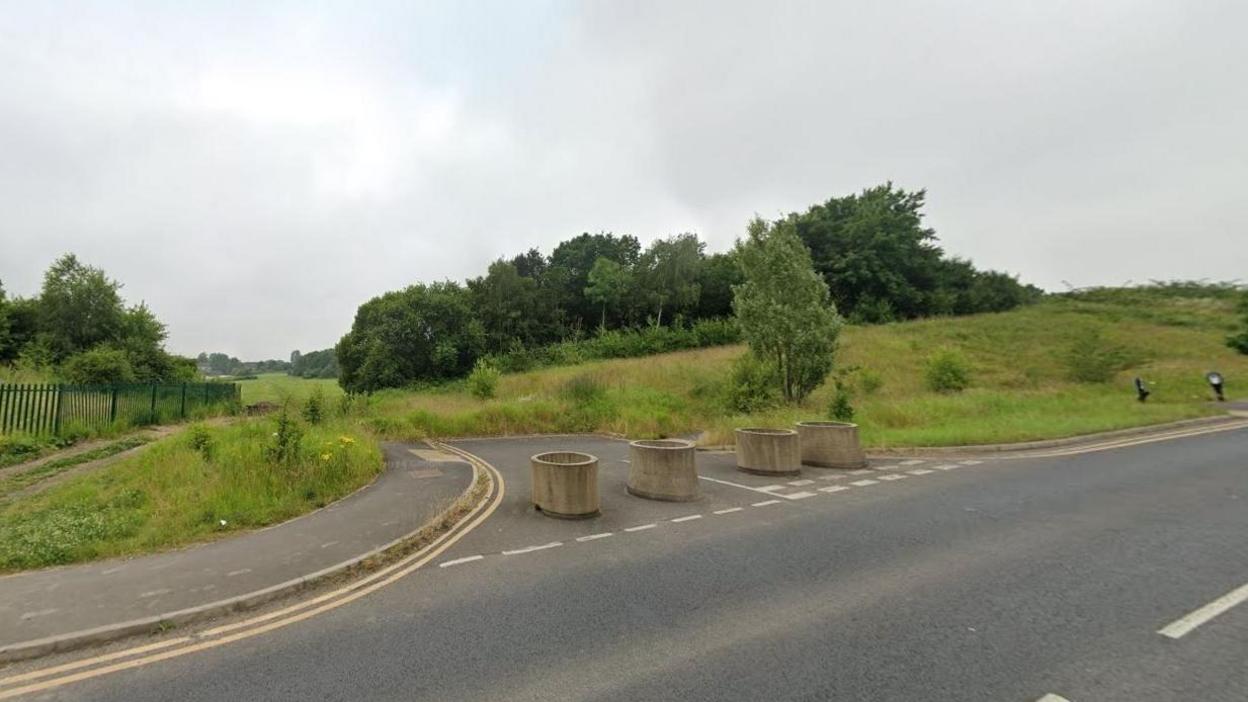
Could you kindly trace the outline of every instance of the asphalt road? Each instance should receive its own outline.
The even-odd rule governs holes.
[[[235,643],[54,689],[45,698],[105,700],[561,700],[1037,700],[1050,693],[1071,700],[1248,700],[1248,603],[1228,609],[1177,639],[1157,631],[1248,582],[1248,431],[1240,430],[1074,456],[990,461],[943,470],[934,462],[888,465],[863,476],[810,471],[810,484],[775,489],[746,479],[707,483],[704,500],[684,505],[653,503],[617,495],[624,447],[606,441],[592,447],[604,457],[604,516],[592,522],[551,521],[524,508],[523,458],[542,442],[483,442],[463,445],[502,469],[509,491],[504,507],[438,561],[364,598],[297,624]],[[731,476],[730,457],[700,456],[707,476]]]

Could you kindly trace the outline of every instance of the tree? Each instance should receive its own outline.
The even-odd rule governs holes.
[[[598,306],[585,296],[589,273],[599,258],[606,258],[629,268],[637,264],[641,248],[639,240],[631,235],[617,236],[611,233],[583,234],[560,243],[551,254],[548,268],[545,274],[548,281],[560,293],[555,303],[567,314],[567,322],[575,328],[584,329],[593,318],[598,316]]]
[[[307,378],[337,378],[339,374],[339,368],[333,347],[304,354],[295,353],[291,355],[292,361],[288,371],[289,375]]]
[[[340,368],[339,384],[350,392],[369,392],[383,388],[400,387],[416,381],[441,379],[463,376],[470,370],[483,349],[485,336],[481,323],[475,318],[469,294],[462,286],[452,282],[412,285],[402,291],[390,292],[366,302],[358,310],[351,329],[334,348]]]
[[[739,264],[733,252],[711,254],[699,269],[698,281],[699,289],[698,303],[695,312],[696,318],[726,317],[732,315],[733,287],[745,281]]]
[[[548,304],[537,280],[520,275],[514,263],[498,260],[489,266],[486,276],[468,281],[473,306],[486,334],[486,347],[492,351],[505,351],[517,345],[536,345],[557,339],[558,327],[554,306]]]
[[[11,349],[11,344],[9,314],[9,307],[3,285],[2,281],[0,281],[0,361],[10,358],[10,353],[16,356],[16,351]]]
[[[618,308],[630,291],[634,283],[632,273],[628,268],[617,262],[600,256],[595,262],[588,276],[588,284],[585,289],[585,295],[594,302],[601,305],[602,311],[600,328],[606,329],[606,315],[608,307]]]
[[[743,334],[752,352],[763,361],[773,364],[778,376],[783,398],[789,402],[799,402],[823,382],[833,365],[838,335],[842,322],[830,300],[828,286],[814,269],[809,252],[797,235],[794,217],[769,225],[759,217],[750,222],[747,240],[738,243],[737,252],[746,281],[735,288],[733,307]]]
[[[704,244],[693,234],[682,234],[654,241],[641,258],[639,266],[645,292],[657,309],[656,326],[661,326],[665,306],[674,311],[684,311],[697,304],[699,293],[698,275],[703,261]]]
[[[99,344],[119,340],[123,334],[125,310],[119,294],[120,283],[108,278],[101,269],[81,264],[74,254],[66,254],[55,261],[45,274],[39,302],[40,317],[39,324],[40,331],[58,360],[72,354],[89,349]]]
[[[107,346],[101,346],[78,353],[68,358],[62,366],[61,374],[68,383],[90,385],[134,382],[136,377],[124,350]]]

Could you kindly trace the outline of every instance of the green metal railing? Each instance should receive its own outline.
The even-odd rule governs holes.
[[[104,427],[120,422],[135,426],[153,424],[185,418],[200,410],[222,410],[241,403],[241,386],[235,383],[186,383],[171,384],[66,385],[62,384],[0,384],[0,433],[60,434],[65,429],[71,427],[90,429]]]

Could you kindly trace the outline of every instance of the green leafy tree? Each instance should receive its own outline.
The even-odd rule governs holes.
[[[461,286],[452,282],[415,285],[374,298],[359,308],[351,329],[340,341],[335,349],[340,369],[339,384],[350,392],[369,392],[383,388],[400,387],[417,381],[459,377],[467,374],[484,348],[485,335],[481,324],[474,314],[469,293]]]
[[[521,275],[515,263],[499,260],[490,265],[486,276],[469,281],[467,285],[472,297],[473,306],[485,332],[487,348],[493,351],[506,350],[518,345],[531,346],[554,340],[557,335],[558,323],[553,299],[541,287],[537,279]]]
[[[123,336],[126,312],[119,293],[121,284],[107,277],[101,269],[83,264],[72,254],[67,254],[56,260],[45,274],[39,301],[40,318],[39,327],[53,353],[59,358],[92,348],[98,344],[120,340]]]
[[[136,378],[125,350],[104,346],[100,346],[93,349],[75,354],[67,359],[62,366],[61,374],[66,382],[76,384],[105,384],[134,382]]]
[[[641,246],[637,238],[629,235],[617,236],[611,233],[583,234],[560,243],[551,254],[545,276],[549,284],[558,291],[557,303],[566,318],[566,323],[575,329],[586,329],[598,315],[598,305],[585,296],[589,273],[599,258],[606,258],[630,268],[636,265],[640,255]]]
[[[674,312],[686,311],[697,304],[700,289],[698,277],[703,260],[704,244],[693,234],[683,234],[654,241],[640,260],[639,267],[643,288],[657,312],[655,326],[661,326],[665,308]]]
[[[609,307],[618,310],[633,287],[634,281],[631,270],[620,263],[601,256],[595,262],[589,273],[587,286],[584,291],[587,298],[601,306],[600,328],[606,329],[607,311]]]
[[[1236,350],[1242,354],[1248,354],[1248,290],[1244,290],[1241,294],[1238,304],[1238,310],[1242,319],[1243,329],[1237,334],[1228,337],[1226,342],[1229,347]]]
[[[698,279],[699,293],[695,316],[701,319],[732,316],[733,287],[745,281],[740,266],[733,252],[711,254],[707,257],[699,269]]]
[[[746,281],[736,288],[733,307],[744,337],[753,353],[775,367],[782,396],[788,402],[799,402],[823,382],[833,365],[841,320],[830,300],[828,286],[813,268],[809,252],[797,236],[792,217],[769,225],[759,217],[750,223],[746,240],[738,244],[738,254]]]

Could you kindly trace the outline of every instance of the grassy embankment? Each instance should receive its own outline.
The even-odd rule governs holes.
[[[267,451],[276,443],[274,419],[244,420],[224,426],[196,426],[104,468],[66,479],[39,492],[26,489],[19,499],[0,498],[0,572],[152,551],[214,538],[227,533],[276,523],[324,505],[371,481],[383,466],[376,442],[353,422],[342,418],[306,427],[290,461],[275,462]]]
[[[1226,348],[1222,340],[1235,324],[1232,301],[1224,298],[1187,298],[1143,292],[1078,299],[1055,299],[1012,312],[844,329],[838,364],[860,366],[854,403],[865,443],[873,447],[976,444],[1053,438],[1217,414],[1202,374],[1216,367],[1228,377],[1231,394],[1242,396],[1248,377],[1248,358]],[[603,430],[638,437],[701,433],[703,444],[730,443],[732,427],[747,425],[788,425],[799,419],[826,418],[832,390],[829,384],[814,393],[802,407],[782,407],[746,416],[729,411],[722,399],[731,364],[744,347],[728,346],[634,359],[608,361],[504,375],[493,400],[476,400],[457,382],[428,392],[389,391],[376,394],[370,401],[368,424],[388,438]],[[1063,356],[1087,329],[1100,329],[1105,340],[1126,350],[1132,362],[1109,383],[1071,382]],[[923,368],[930,353],[942,348],[959,349],[971,363],[972,385],[962,393],[942,394],[926,389]],[[1130,382],[1138,374],[1152,384],[1154,394],[1146,404],[1137,403]]]
[[[306,379],[281,373],[268,373],[258,375],[256,379],[237,380],[241,388],[243,406],[264,402],[280,404],[288,400],[295,402],[303,400],[316,388],[320,388],[331,404],[344,393],[336,379]]]

